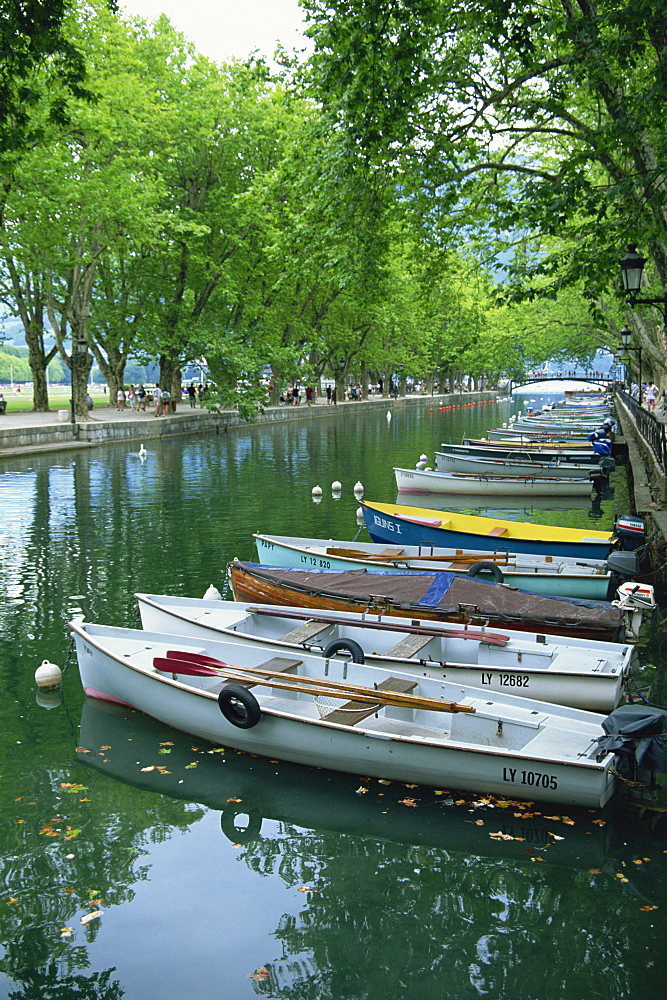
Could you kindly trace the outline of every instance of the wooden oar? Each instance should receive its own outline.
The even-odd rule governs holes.
[[[492,645],[506,646],[510,640],[509,636],[501,633],[485,631],[481,629],[438,629],[435,622],[430,626],[419,626],[410,624],[407,620],[399,625],[377,621],[358,620],[340,617],[336,618],[323,614],[311,613],[290,607],[288,611],[266,607],[248,606],[246,610],[250,613],[271,617],[280,617],[298,620],[304,620],[329,624],[351,625],[370,630],[381,630],[412,634],[429,635],[436,637],[468,639],[474,640]]]
[[[322,679],[295,676],[290,683],[278,679],[275,671],[256,668],[228,665],[213,658],[198,654],[175,650],[168,652],[166,657],[155,657],[153,663],[156,669],[166,672],[205,676],[218,675],[231,681],[250,682],[308,694],[363,701],[368,703],[399,707],[415,708],[453,713],[462,712],[475,713],[474,707],[458,703],[428,698],[423,696],[398,693]]]

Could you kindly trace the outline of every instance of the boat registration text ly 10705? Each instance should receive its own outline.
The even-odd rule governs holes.
[[[558,786],[556,776],[534,771],[518,770],[517,768],[503,767],[503,781],[525,785],[537,788],[547,788],[555,790]]]

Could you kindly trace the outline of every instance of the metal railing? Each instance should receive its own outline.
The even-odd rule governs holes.
[[[665,424],[658,421],[654,414],[644,409],[637,400],[623,390],[617,390],[617,394],[632,416],[638,433],[652,452],[663,473],[667,475],[667,440]]]

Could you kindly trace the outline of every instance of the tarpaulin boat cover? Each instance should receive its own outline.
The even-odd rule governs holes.
[[[555,628],[594,632],[601,638],[617,641],[622,623],[621,611],[607,602],[579,600],[547,596],[522,590],[503,584],[493,584],[474,578],[446,572],[428,572],[417,570],[358,569],[345,571],[327,570],[310,571],[235,561],[231,565],[250,577],[297,589],[312,596],[320,593],[324,596],[370,601],[379,596],[390,599],[395,608],[415,611],[431,609],[445,615],[464,611],[474,619],[483,620],[487,617],[508,627],[521,622],[535,630]],[[253,600],[266,600],[266,594],[257,594]]]
[[[667,773],[667,710],[641,705],[625,705],[615,710],[603,721],[602,726],[607,735],[597,739],[602,750],[617,753],[634,759],[639,767],[662,773]]]

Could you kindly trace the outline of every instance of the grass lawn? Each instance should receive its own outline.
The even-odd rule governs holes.
[[[22,389],[20,394],[13,393],[10,387],[4,387],[0,386],[0,390],[4,395],[7,405],[6,412],[32,411],[33,407],[33,397],[31,389]],[[49,390],[49,406],[52,411],[70,407],[70,395],[71,391],[69,387],[61,387],[51,386]],[[91,394],[95,408],[108,405],[108,393],[95,392]]]

